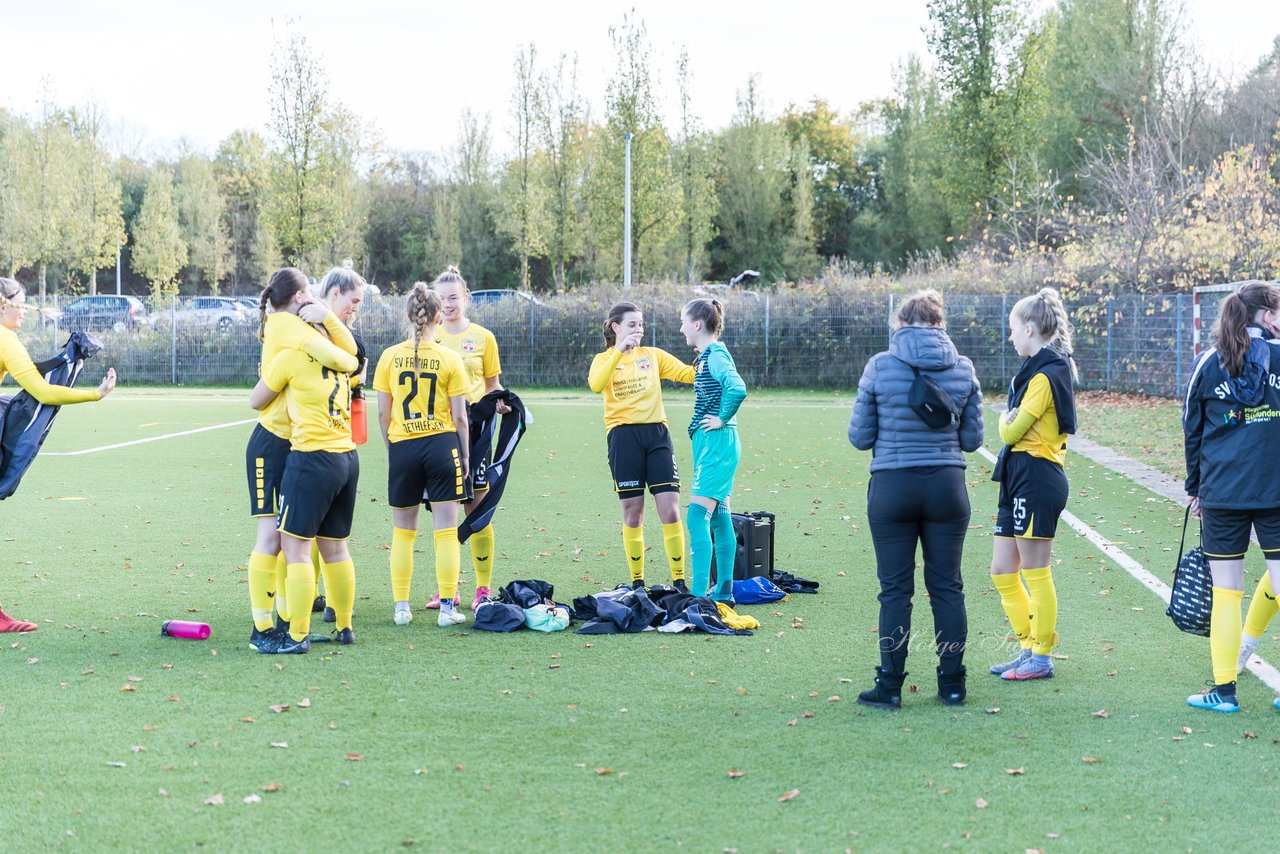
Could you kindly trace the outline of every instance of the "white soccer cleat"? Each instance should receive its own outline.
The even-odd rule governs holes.
[[[438,615],[438,626],[443,627],[449,627],[460,624],[465,623],[466,619],[465,615],[461,610],[457,609],[446,610],[442,608]]]
[[[410,607],[407,603],[397,603],[395,608],[394,617],[395,624],[399,626],[405,626],[412,622],[413,618],[413,614]]]
[[[1243,673],[1247,665],[1248,661],[1255,651],[1258,639],[1250,638],[1246,636],[1242,643],[1238,658],[1237,669],[1238,674]]]

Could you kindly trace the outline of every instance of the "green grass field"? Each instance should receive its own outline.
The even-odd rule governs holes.
[[[1208,676],[1208,642],[1175,632],[1159,600],[1064,525],[1055,554],[1061,636],[1057,679],[1009,685],[983,671],[1012,651],[988,571],[996,491],[980,457],[969,468],[974,514],[965,563],[970,623],[970,702],[958,710],[936,702],[927,599],[919,585],[909,693],[897,714],[855,704],[876,663],[876,577],[864,511],[868,455],[853,451],[845,437],[849,398],[760,393],[740,415],[744,454],[735,506],[776,511],[778,566],[822,582],[822,594],[746,609],[764,625],[753,637],[489,633],[438,629],[428,611],[404,629],[391,623],[384,451],[376,442],[362,450],[362,491],[352,543],[359,583],[355,647],[316,646],[308,657],[265,657],[251,650],[245,566],[254,527],[246,517],[243,454],[249,424],[76,456],[42,455],[6,506],[0,601],[11,614],[41,623],[38,633],[3,637],[0,707],[0,837],[6,850],[385,850],[411,844],[433,850],[823,851],[1225,849],[1251,843],[1258,833],[1246,816],[1277,777],[1280,743],[1271,692],[1250,675],[1242,678],[1240,715],[1198,713],[1183,702]],[[537,419],[519,452],[497,525],[499,584],[516,577],[549,579],[562,600],[611,586],[623,577],[618,511],[606,470],[599,400],[575,392],[527,394]],[[44,451],[65,453],[250,419],[244,393],[122,391],[103,404],[63,411]],[[1073,512],[1167,580],[1181,510],[1074,456],[1069,464]],[[214,626],[206,643],[161,638],[158,626],[166,618],[195,618]],[[688,393],[668,397],[682,468],[688,469]],[[420,538],[413,601],[423,604],[433,589],[430,537]],[[650,507],[648,577],[665,576],[659,527]],[[470,597],[469,559],[464,547],[464,597]]]

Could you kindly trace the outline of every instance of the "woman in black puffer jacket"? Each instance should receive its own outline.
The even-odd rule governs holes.
[[[945,331],[945,311],[941,295],[930,289],[905,299],[895,314],[889,350],[870,359],[861,378],[848,433],[854,447],[873,450],[867,509],[881,587],[879,630],[880,660],[874,687],[858,695],[858,703],[885,708],[899,708],[909,644],[917,544],[923,548],[924,579],[934,617],[939,699],[952,706],[965,701],[964,650],[968,634],[961,573],[962,551],[971,513],[964,477],[965,453],[975,451],[983,442],[981,391],[970,360],[959,355]],[[916,376],[933,381],[954,414],[948,425],[931,428],[909,403]]]

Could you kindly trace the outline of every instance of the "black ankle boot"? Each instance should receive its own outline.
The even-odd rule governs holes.
[[[907,673],[890,673],[879,667],[875,667],[876,676],[874,687],[859,694],[857,700],[858,704],[887,709],[901,709],[901,688]]]
[[[950,706],[958,706],[964,703],[966,696],[966,668],[962,666],[957,670],[946,674],[939,668],[937,672],[938,694],[938,699],[943,703]]]

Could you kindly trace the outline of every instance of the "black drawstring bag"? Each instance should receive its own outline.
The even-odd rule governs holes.
[[[1202,548],[1198,546],[1184,553],[1186,529],[1188,524],[1190,507],[1188,506],[1184,519],[1184,524],[1171,594],[1171,600],[1166,612],[1180,631],[1204,637],[1210,636],[1210,622],[1212,606],[1212,576]]]

